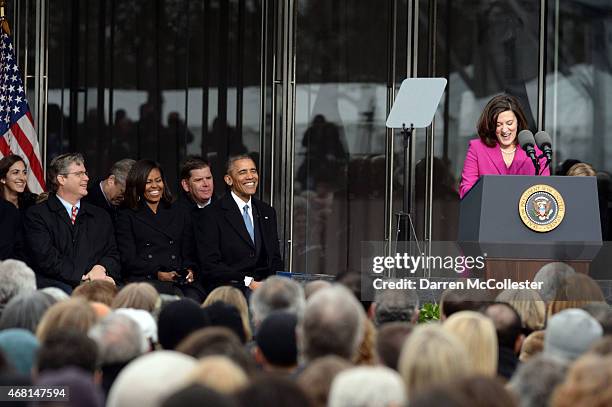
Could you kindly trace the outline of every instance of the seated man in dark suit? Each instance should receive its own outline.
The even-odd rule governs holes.
[[[272,207],[253,197],[256,192],[258,184],[258,175],[255,162],[247,154],[229,158],[224,179],[231,191],[221,198],[205,208],[194,220],[195,236],[203,282],[209,290],[222,285],[232,285],[243,290],[257,288],[259,281],[284,268],[280,254],[277,227],[276,212]]]
[[[26,214],[25,227],[26,254],[28,262],[37,275],[37,284],[40,289],[49,286],[58,287],[69,293],[84,280],[105,279],[112,282],[119,277],[120,266],[112,222],[107,212],[82,200],[87,193],[88,178],[82,155],[69,153],[61,155],[52,160],[48,173],[48,186],[51,190],[47,200],[30,208]]]
[[[21,243],[21,235],[22,231],[21,224],[21,216],[19,211],[13,204],[1,198],[0,199],[0,260],[12,258],[16,258],[17,251],[20,249]]]
[[[89,186],[87,195],[82,199],[85,201],[106,210],[114,221],[117,216],[117,211],[124,199],[125,187],[125,182],[129,171],[136,161],[132,159],[124,159],[114,163],[107,178],[93,183]]]
[[[179,198],[177,202],[179,206],[190,212],[202,209],[211,203],[214,199],[214,183],[209,162],[199,157],[189,157],[183,165],[180,171],[180,181],[182,190]]]

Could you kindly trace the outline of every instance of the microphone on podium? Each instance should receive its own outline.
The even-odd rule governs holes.
[[[536,155],[535,146],[536,143],[532,132],[528,130],[522,130],[518,135],[518,142],[520,146],[526,153],[530,157],[535,168],[535,175],[539,175],[540,171],[540,165],[538,159]]]
[[[535,135],[535,141],[537,145],[543,153],[543,156],[546,157],[546,163],[545,168],[551,164],[552,158],[552,140],[548,133],[544,131],[538,131]]]

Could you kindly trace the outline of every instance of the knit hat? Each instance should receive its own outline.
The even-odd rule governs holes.
[[[158,332],[159,342],[163,348],[169,350],[173,349],[185,338],[194,331],[209,325],[209,320],[203,311],[195,301],[188,299],[182,299],[172,302],[164,306],[160,313],[158,323]]]
[[[566,309],[552,316],[548,323],[545,334],[544,345],[544,354],[553,356],[568,361],[572,361],[588,350],[595,341],[602,337],[603,330],[599,322],[582,309]]]
[[[47,372],[41,374],[36,383],[39,386],[62,386],[67,388],[70,401],[67,405],[78,407],[104,407],[104,396],[100,387],[95,384],[93,376],[89,373],[76,367],[69,367]]]
[[[20,329],[7,329],[0,332],[0,350],[4,353],[5,357],[19,373],[24,374],[29,376],[39,348],[39,343],[36,337],[28,330]]]
[[[297,323],[297,318],[294,314],[280,311],[269,314],[260,325],[255,338],[257,344],[266,359],[270,364],[280,366],[291,366],[297,364],[297,353],[296,336],[295,332]]]

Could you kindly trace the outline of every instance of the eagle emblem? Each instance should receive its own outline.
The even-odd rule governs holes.
[[[553,212],[551,200],[544,196],[540,196],[532,201],[533,207],[537,217],[541,221],[545,221],[549,219]]]
[[[537,184],[526,189],[522,194],[519,201],[519,215],[524,224],[530,229],[536,232],[549,232],[554,229],[562,222],[565,212],[565,204],[562,196],[556,189],[548,185],[542,184]]]

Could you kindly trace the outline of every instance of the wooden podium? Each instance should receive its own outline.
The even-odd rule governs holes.
[[[461,201],[459,225],[459,244],[466,253],[486,253],[486,277],[498,280],[508,278],[514,281],[530,280],[541,267],[550,262],[562,261],[572,266],[578,272],[588,273],[591,260],[596,256],[602,245],[596,177],[522,176],[498,176],[488,175],[482,177]]]

